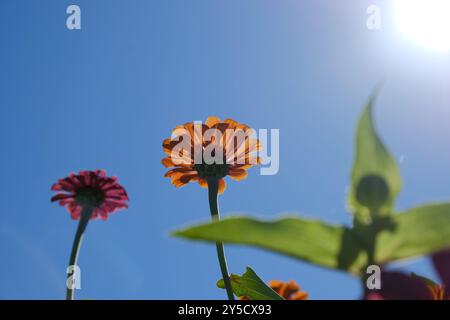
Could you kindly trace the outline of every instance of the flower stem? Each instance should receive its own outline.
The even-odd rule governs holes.
[[[74,292],[72,282],[69,287],[69,281],[71,281],[75,271],[74,269],[77,265],[77,260],[81,245],[84,233],[90,218],[92,214],[92,209],[87,208],[82,211],[77,229],[72,247],[72,249],[69,264],[69,268],[72,267],[72,274],[68,273],[68,276],[66,285],[67,289],[66,294],[66,300],[74,300]]]
[[[216,221],[220,220],[218,205],[218,195],[219,179],[215,177],[212,177],[207,179],[208,185],[209,204],[212,220]],[[219,263],[227,294],[229,300],[234,300],[234,297],[232,287],[227,268],[226,258],[225,257],[224,246],[222,242],[216,242],[216,246]]]

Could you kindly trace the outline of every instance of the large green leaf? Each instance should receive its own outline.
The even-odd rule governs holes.
[[[230,275],[230,279],[232,284],[232,288],[235,295],[239,297],[245,296],[253,300],[285,300],[280,296],[260,279],[254,271],[248,266],[245,273],[241,276],[233,274]],[[217,287],[224,289],[225,285],[223,279],[222,279],[217,282]]]
[[[288,217],[273,221],[262,221],[247,217],[239,217],[229,218],[216,222],[196,226],[176,232],[175,235],[186,238],[215,242],[217,241],[254,246],[290,256],[308,262],[325,267],[347,271],[359,275],[368,261],[365,249],[369,240],[368,236],[372,227],[380,229],[376,242],[375,263],[382,264],[398,260],[427,255],[445,248],[450,248],[450,203],[444,204],[426,205],[401,213],[392,215],[372,226],[368,226],[367,232],[361,229],[351,229],[341,226],[332,226],[316,220],[309,220],[298,217]]]
[[[325,267],[344,270],[356,273],[366,264],[367,257],[362,251],[361,247],[362,243],[351,229],[341,226],[329,225],[317,220],[310,220],[297,217],[286,217],[273,221],[262,221],[247,217],[234,217],[219,221],[196,226],[173,233],[181,237],[215,242],[220,241],[231,243],[250,245],[280,253]]]
[[[356,149],[352,172],[352,184],[349,196],[349,203],[350,209],[355,213],[366,214],[380,214],[389,212],[392,207],[397,194],[401,188],[401,176],[396,162],[384,145],[377,133],[375,129],[372,117],[372,111],[375,97],[375,93],[369,100],[359,120],[357,128],[355,145]]]
[[[376,261],[380,263],[415,257],[424,255],[428,255],[441,249],[450,248],[450,203],[441,204],[426,205],[415,208],[403,213],[392,215],[392,229],[381,231],[377,239]]]

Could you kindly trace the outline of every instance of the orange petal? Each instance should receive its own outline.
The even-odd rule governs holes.
[[[209,128],[210,128],[218,123],[220,123],[220,119],[219,118],[214,116],[209,116],[211,117],[208,117],[205,123]]]
[[[196,172],[188,174],[180,174],[174,177],[171,182],[173,182],[171,183],[177,187],[180,187],[185,185],[191,181],[194,180],[198,177]]]
[[[179,125],[173,129],[172,134],[174,137],[185,136],[189,136],[190,134],[190,133],[189,129],[184,126],[186,125]]]
[[[168,168],[176,166],[174,162],[172,161],[171,157],[166,157],[161,160],[163,161],[161,161],[164,166]]]
[[[254,134],[256,132],[253,129],[248,126],[244,124],[239,124],[235,127],[238,129],[240,129],[246,132],[246,134],[250,136]]]
[[[186,183],[181,182],[180,179],[174,179],[173,181],[172,179],[172,183],[175,187],[179,188],[177,187],[181,187],[185,185]]]
[[[187,142],[188,146],[182,145],[178,148],[174,148],[180,143],[186,143],[180,140],[186,138],[177,138],[173,140],[169,138],[163,141],[163,151],[171,158],[174,165],[190,165],[193,161],[193,151],[194,149],[191,140]]]
[[[225,123],[218,123],[213,126],[213,128],[214,128],[218,129],[221,133],[223,135],[229,127],[229,124]]]
[[[296,293],[300,290],[300,286],[294,281],[284,282],[275,280],[269,282],[269,286],[275,291],[282,297],[286,299],[291,300],[290,297]]]
[[[292,295],[300,290],[300,286],[294,281],[289,281],[286,286],[284,295],[286,298],[290,298]]]
[[[190,137],[191,141],[194,139],[194,133],[195,135],[194,128],[194,124],[193,122],[189,122],[184,124],[184,128],[187,130],[187,134],[186,135]]]
[[[288,296],[286,294],[288,288],[288,284],[287,283],[283,283],[279,289],[278,290],[278,294],[284,298],[288,298]]]
[[[226,119],[222,122],[230,124],[232,128],[233,127],[236,127],[238,124],[238,122],[230,118],[228,118]]]
[[[254,152],[259,151],[262,149],[262,145],[258,139],[250,139],[244,144],[242,144],[236,152],[237,156],[239,156],[243,153],[248,154]]]
[[[169,138],[165,139],[163,141],[163,146],[169,145],[171,141],[171,139]]]
[[[207,181],[201,178],[199,178],[198,181],[199,185],[204,188],[207,188],[208,186]]]
[[[178,167],[176,168],[175,168],[166,172],[165,177],[172,177],[177,174],[183,174],[187,173],[192,174],[190,173],[196,172],[196,171],[189,167]]]
[[[228,174],[233,180],[240,181],[246,178],[248,174],[246,170],[244,169],[230,169],[228,173]]]
[[[246,154],[244,163],[241,164],[237,163],[233,165],[230,166],[230,169],[248,169],[255,165],[259,165],[262,163],[262,159],[259,157],[252,157]]]
[[[289,300],[307,300],[309,296],[308,293],[307,293],[303,291],[299,291],[293,294],[289,297]]]
[[[258,165],[262,164],[262,158],[258,156],[259,157],[253,158],[252,158],[253,160],[249,163],[255,164],[253,165]]]
[[[163,150],[166,154],[170,155],[171,153],[171,151],[175,144],[173,144],[170,138],[168,138],[163,141]]]
[[[194,138],[193,136],[194,145],[200,145],[200,148],[203,144],[203,143],[205,131],[209,129],[209,127],[205,124],[194,124],[193,131],[194,129]]]
[[[163,150],[167,155],[171,156],[172,154],[173,149],[180,143],[181,143],[181,139],[179,140],[176,139],[172,140],[170,138],[163,140]],[[188,150],[187,147],[191,147],[193,150],[192,146],[192,142],[190,141],[188,141],[188,146],[183,146],[183,148],[178,148],[181,150],[185,150],[189,152],[189,148]]]
[[[283,284],[283,282],[278,280],[271,280],[270,282],[269,280],[269,285],[273,290],[277,291]]]
[[[237,164],[239,165],[234,165],[230,166],[230,170],[235,169],[242,169],[247,170],[253,166],[253,164]]]
[[[189,182],[198,180],[198,173],[196,172],[192,174],[186,174],[181,177],[180,178],[181,181],[187,183]]]
[[[182,149],[178,150],[172,150],[169,156],[170,160],[171,159],[175,166],[191,166],[193,163],[193,154],[194,153],[189,150],[185,149]]]
[[[249,136],[246,132],[241,129],[232,128],[232,129],[226,131],[225,134],[225,146],[227,154],[231,155],[232,154],[244,143],[248,143]]]
[[[234,163],[239,164],[244,164],[247,162],[245,162],[249,154],[252,154],[262,149],[262,144],[256,139],[250,139],[250,140],[240,146],[238,150],[235,153]]]
[[[253,152],[260,151],[263,149],[262,143],[257,139],[250,139],[250,144],[248,150],[249,153]]]
[[[219,182],[219,186],[218,190],[219,194],[223,194],[226,188],[226,183],[224,179],[220,179]]]

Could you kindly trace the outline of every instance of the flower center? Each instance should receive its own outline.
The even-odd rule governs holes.
[[[195,170],[197,171],[200,178],[205,179],[208,177],[216,177],[221,178],[225,177],[228,173],[229,169],[229,165],[227,164],[207,164],[203,163],[201,164],[195,164]]]
[[[84,187],[77,190],[75,198],[76,200],[81,206],[86,207],[99,207],[103,202],[105,198],[104,192],[98,188],[88,187]]]

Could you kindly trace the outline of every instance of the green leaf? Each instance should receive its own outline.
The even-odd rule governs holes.
[[[273,290],[261,280],[253,270],[248,266],[245,273],[241,276],[235,274],[231,274],[230,277],[234,294],[239,297],[246,296],[253,300],[285,300],[281,297]],[[224,289],[225,285],[223,279],[222,279],[217,282],[217,287]]]
[[[196,226],[175,232],[174,235],[186,238],[215,242],[220,241],[231,243],[249,245],[273,251],[325,267],[358,273],[367,261],[367,255],[361,250],[362,240],[351,230],[343,226],[329,225],[317,220],[310,220],[298,217],[286,217],[273,221],[262,221],[248,217],[234,217],[219,221]]]
[[[426,205],[415,208],[403,213],[392,215],[391,220],[392,226],[391,230],[384,230],[379,233],[377,240],[376,260],[380,263],[426,255],[433,253],[442,249],[450,248],[450,203],[438,204]]]
[[[401,176],[396,162],[379,137],[375,129],[372,117],[372,111],[375,97],[375,93],[369,100],[359,120],[356,135],[356,151],[352,171],[352,183],[349,195],[349,206],[352,212],[363,215],[388,214],[401,187]]]

